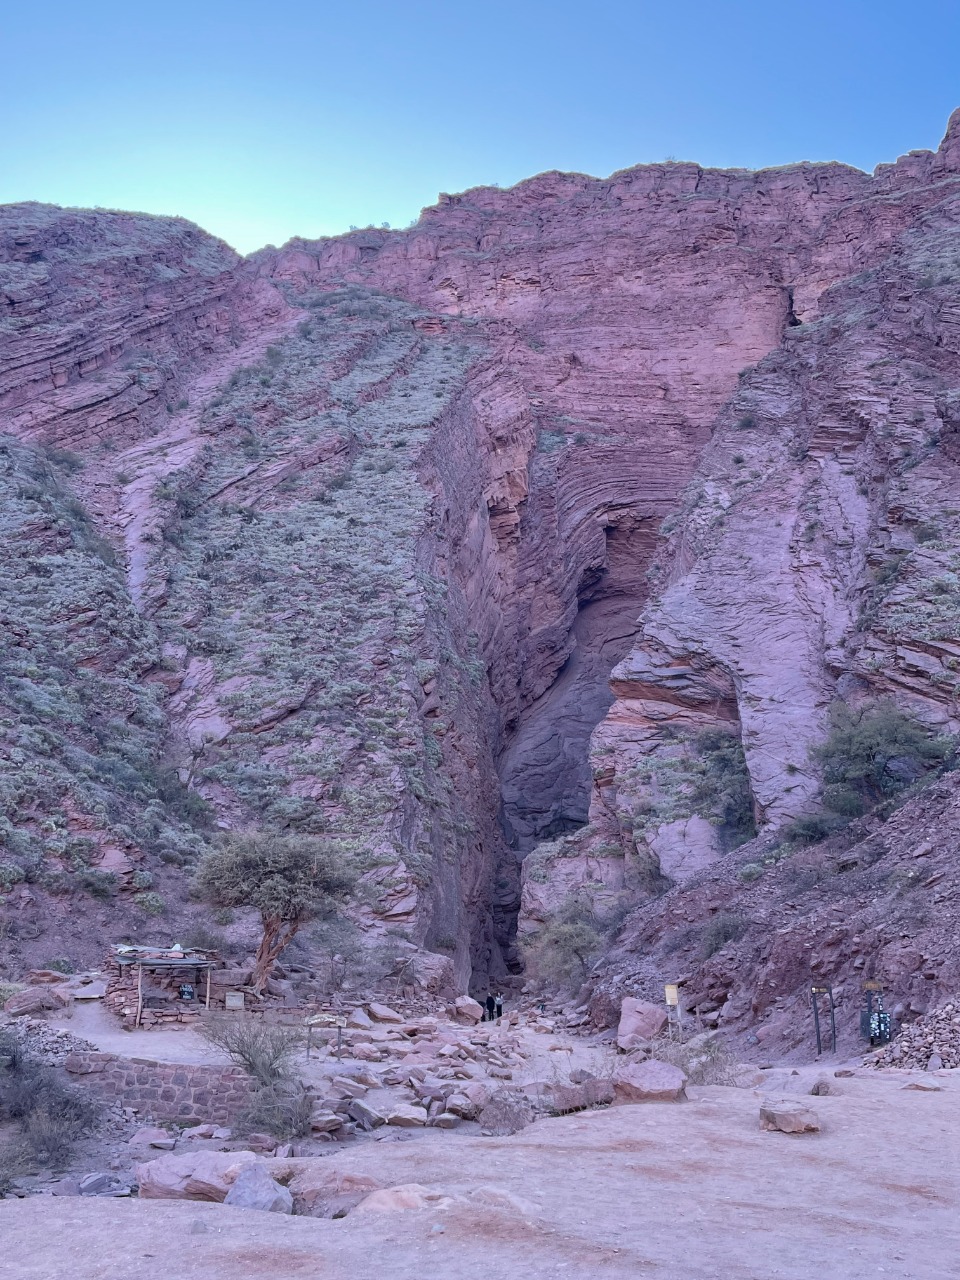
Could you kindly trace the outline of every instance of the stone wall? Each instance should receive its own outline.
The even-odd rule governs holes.
[[[160,1120],[224,1122],[232,1120],[247,1102],[250,1093],[247,1080],[240,1068],[157,1062],[146,1058],[128,1058],[107,1053],[88,1051],[69,1054],[63,1065],[76,1083],[88,1089],[102,1101],[117,1102]]]

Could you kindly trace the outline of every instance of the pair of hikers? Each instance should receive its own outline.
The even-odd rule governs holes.
[[[492,1022],[499,1019],[503,1013],[503,996],[500,992],[495,995],[489,992],[485,1001],[485,1011],[484,1020]]]

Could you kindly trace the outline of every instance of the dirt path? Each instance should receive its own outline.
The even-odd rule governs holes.
[[[174,1275],[182,1280],[286,1280],[299,1275],[337,1280],[543,1280],[549,1277],[686,1280],[854,1280],[881,1275],[908,1280],[936,1280],[955,1273],[960,1240],[956,1212],[960,1186],[960,1077],[938,1076],[939,1092],[907,1091],[908,1074],[867,1076],[837,1081],[841,1094],[809,1100],[820,1114],[823,1132],[802,1137],[759,1132],[757,1094],[737,1089],[694,1089],[689,1104],[621,1107],[540,1121],[509,1139],[425,1137],[415,1142],[357,1144],[327,1158],[338,1170],[364,1172],[389,1185],[415,1182],[441,1192],[448,1203],[425,1209],[351,1216],[339,1221],[292,1219],[193,1203],[60,1200],[38,1197],[0,1203],[0,1276],[31,1280],[66,1274],[74,1280],[145,1280]]]

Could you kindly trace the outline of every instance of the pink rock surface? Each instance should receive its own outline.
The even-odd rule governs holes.
[[[622,1103],[665,1102],[676,1102],[685,1100],[686,1076],[678,1067],[652,1058],[640,1063],[632,1062],[618,1069],[613,1081],[614,1101]]]

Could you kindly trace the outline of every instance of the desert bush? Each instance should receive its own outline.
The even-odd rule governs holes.
[[[761,863],[749,862],[742,865],[738,870],[737,874],[739,879],[744,883],[751,883],[761,878],[764,873],[764,868]]]
[[[295,1055],[304,1042],[303,1032],[297,1027],[265,1022],[262,1018],[252,1018],[242,1015],[235,1016],[223,1014],[204,1018],[198,1028],[202,1036],[209,1042],[223,1051],[259,1085],[270,1086],[289,1077]]]
[[[824,782],[824,805],[828,810],[845,817],[859,816],[914,784],[932,770],[943,764],[951,753],[951,741],[939,737],[888,702],[869,704],[860,708],[852,708],[841,702],[831,708],[829,736],[813,753],[822,767]]]
[[[268,1084],[262,1084],[255,1088],[248,1105],[237,1118],[237,1126],[246,1132],[265,1131],[280,1139],[290,1139],[308,1136],[311,1131],[310,1123],[314,1105],[312,1096],[300,1080],[281,1079]]]
[[[115,896],[119,887],[117,878],[113,873],[96,870],[86,870],[78,873],[76,877],[76,884],[92,896],[101,900],[106,900]]]
[[[152,891],[135,893],[132,900],[140,909],[150,915],[158,916],[165,913],[166,907],[164,900],[160,894]]]
[[[41,1067],[27,1058],[13,1036],[7,1034],[0,1045],[0,1068],[0,1117],[19,1122],[19,1139],[8,1148],[8,1158],[28,1167],[31,1163],[60,1168],[68,1158],[77,1138],[97,1121],[98,1108],[78,1091],[63,1084],[52,1071]]]
[[[703,931],[701,941],[701,956],[707,960],[729,942],[738,940],[744,935],[747,925],[745,918],[739,914],[727,912],[718,912],[707,924]]]
[[[727,1049],[714,1037],[707,1038],[698,1036],[687,1042],[665,1038],[658,1040],[653,1048],[653,1056],[659,1060],[670,1063],[680,1068],[687,1075],[689,1083],[696,1085],[734,1085],[736,1078],[736,1061]]]
[[[572,989],[582,984],[602,945],[603,933],[591,903],[583,897],[573,895],[524,948],[524,956],[528,970],[545,984]]]
[[[719,831],[722,846],[729,851],[757,835],[749,773],[741,741],[735,734],[721,729],[712,729],[700,733],[695,740],[698,756],[698,775],[691,798],[694,811],[707,815]]]
[[[843,825],[835,815],[817,814],[801,815],[782,829],[782,836],[790,842],[803,845],[815,843],[826,838]]]
[[[7,862],[0,862],[0,892],[8,892],[17,884],[25,880],[25,873],[22,867],[15,863]]]

